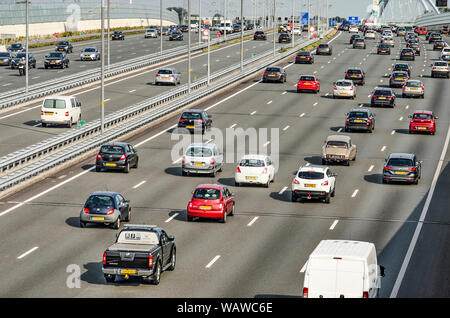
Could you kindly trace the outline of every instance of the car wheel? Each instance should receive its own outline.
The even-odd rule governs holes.
[[[335,197],[335,186],[332,193],[331,192],[331,197]]]
[[[224,211],[223,216],[220,221],[222,223],[226,223],[227,215],[226,211]]]
[[[105,274],[104,277],[106,281],[106,282],[110,283],[114,283],[115,281],[116,275],[109,274]]]
[[[46,70],[47,68],[48,70],[48,66],[44,66]]]
[[[136,169],[138,168],[138,161],[140,160],[136,159],[136,162],[134,166],[132,167]]]
[[[152,280],[151,279],[151,284],[156,285],[158,285],[160,283],[161,269],[161,264],[158,260],[156,271]]]
[[[382,178],[382,182],[383,184],[387,184],[389,182],[384,178]]]
[[[84,222],[80,220],[80,226],[81,228],[85,228],[86,226],[86,222]]]
[[[102,168],[98,166],[96,166],[96,172],[101,172]]]
[[[131,208],[128,212],[128,214],[125,220],[127,222],[129,222],[131,219]]]
[[[47,124],[45,123],[41,123],[41,126],[45,128],[46,126],[47,128]]]
[[[232,210],[229,214],[229,216],[233,216],[234,215],[235,205],[233,204]]]
[[[297,198],[294,194],[293,192],[291,195],[291,201],[293,202],[297,202]]]
[[[350,166],[350,160],[347,160],[345,163],[346,166]]]
[[[265,188],[269,188],[269,186],[270,180],[268,180],[266,184],[264,186]]]
[[[119,229],[120,227],[120,214],[119,216],[116,221],[117,222],[112,223],[112,228],[115,229]]]
[[[324,199],[324,203],[329,204],[330,202],[330,194],[327,194],[326,198]]]
[[[214,178],[216,177],[216,171],[214,167],[212,174],[211,172],[210,176]]]
[[[124,169],[124,173],[129,173],[130,167],[128,161]]]
[[[72,123],[73,119],[71,117],[70,120],[68,124],[67,123],[68,128],[71,128],[72,127]]]
[[[173,271],[175,269],[176,261],[176,250],[174,247],[172,250],[171,261],[170,266],[166,269],[169,271]]]

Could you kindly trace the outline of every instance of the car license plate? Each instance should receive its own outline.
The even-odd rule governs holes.
[[[247,176],[246,179],[249,180],[256,180],[257,178],[253,176]]]
[[[364,121],[362,120],[354,120],[354,122],[358,123],[362,123]]]
[[[312,84],[308,83],[304,83],[304,85],[308,85],[307,86]]]
[[[396,80],[405,80],[402,78],[396,78]]]
[[[98,220],[103,221],[104,219],[104,217],[92,217],[91,220]]]
[[[303,56],[299,58],[305,59],[307,57]]]
[[[166,76],[162,76],[162,79],[168,79],[170,77]]]
[[[404,171],[397,171],[394,173],[399,174],[403,175],[407,173]]]
[[[56,62],[50,62],[50,64],[56,64]]]
[[[188,129],[194,129],[196,127],[194,126],[187,126]]]
[[[385,53],[388,52],[384,50],[380,52]]]
[[[199,206],[200,210],[210,210],[213,208],[210,206],[200,206],[200,208]]]
[[[305,187],[315,188],[317,186],[314,184],[305,184]]]
[[[411,88],[411,90],[417,90],[417,88]]]
[[[132,274],[132,275],[136,274],[136,270],[120,269],[119,272],[121,274]]]
[[[274,77],[275,75],[274,74],[270,74],[269,76]]]
[[[380,97],[380,99],[384,99],[383,100],[387,98],[385,97]]]
[[[357,77],[357,75],[353,75],[350,77],[355,77],[353,78]]]
[[[348,95],[345,93],[340,93],[340,95]]]
[[[194,162],[193,165],[196,166],[203,166],[204,163],[200,162]]]
[[[424,127],[418,127],[419,130],[425,130],[428,128]]]
[[[53,113],[51,112],[45,112],[45,115],[53,115]]]
[[[114,163],[106,163],[106,166],[114,166],[115,168],[116,164]]]

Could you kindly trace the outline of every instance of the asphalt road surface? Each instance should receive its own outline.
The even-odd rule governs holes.
[[[399,297],[449,296],[448,247],[448,173],[449,151],[442,153],[448,136],[450,114],[448,104],[450,92],[448,79],[430,78],[429,65],[438,53],[432,52],[429,44],[422,44],[423,54],[412,63],[412,79],[422,76],[426,91],[425,99],[404,99],[398,96],[396,108],[373,108],[377,116],[375,130],[372,134],[356,132],[348,133],[358,148],[357,159],[349,166],[331,166],[331,171],[338,173],[336,195],[329,204],[318,202],[292,203],[290,197],[290,185],[299,165],[320,164],[321,145],[328,135],[341,133],[348,109],[368,106],[370,93],[375,87],[388,85],[388,75],[397,59],[402,40],[398,37],[392,56],[378,56],[374,54],[377,41],[370,41],[367,50],[353,49],[348,45],[349,33],[343,33],[332,42],[334,49],[332,56],[317,56],[314,65],[287,64],[288,81],[282,84],[261,83],[257,77],[201,105],[213,115],[213,126],[224,130],[228,128],[279,128],[279,140],[272,140],[266,147],[269,153],[273,144],[279,143],[279,169],[270,188],[233,186],[236,163],[227,163],[217,177],[182,177],[179,163],[173,163],[171,132],[178,118],[174,118],[128,140],[138,148],[140,159],[139,168],[127,174],[119,172],[96,172],[93,168],[94,158],[79,163],[2,201],[0,209],[0,297],[283,297],[300,296],[303,285],[303,267],[314,248],[322,239],[347,239],[374,242],[377,249],[378,262],[386,267],[387,274],[382,280],[380,297],[390,297],[433,181],[438,163],[442,159],[442,174],[437,181],[420,237],[399,290]],[[177,264],[174,272],[163,272],[159,286],[146,285],[136,278],[107,285],[101,271],[102,252],[115,240],[115,230],[101,226],[79,227],[79,212],[90,193],[98,190],[118,191],[131,201],[133,224],[158,224],[175,237],[177,248]],[[227,185],[236,194],[236,212],[225,224],[212,221],[186,222],[186,206],[196,185],[211,182]],[[381,184],[381,173],[384,159],[392,152],[413,152],[423,161],[422,177],[418,185]],[[366,85],[358,87],[356,100],[331,99],[332,83],[344,76],[347,67],[360,66],[366,71]],[[430,109],[439,117],[436,136],[408,134],[408,115],[419,109]],[[321,82],[320,94],[296,93],[295,84],[300,74],[317,74]],[[135,101],[127,90],[137,87],[134,78],[121,83],[122,89],[107,93],[110,98]],[[67,267],[79,265],[81,276],[80,288],[69,288]],[[150,87],[141,79],[142,93]]]

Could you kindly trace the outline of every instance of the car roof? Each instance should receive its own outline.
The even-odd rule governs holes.
[[[197,147],[210,148],[210,149],[214,148],[215,144],[211,143],[191,143],[188,148],[191,147]]]
[[[428,110],[417,110],[412,114],[428,114],[432,115],[433,113],[432,111]]]
[[[68,96],[58,95],[55,95],[51,96],[45,97],[45,99],[67,99],[76,98],[73,96]]]
[[[104,146],[126,146],[130,144],[123,142],[108,142],[101,145]]]
[[[205,110],[199,109],[187,109],[182,112],[184,113],[188,112],[191,113],[200,113],[204,111]]]
[[[368,112],[369,114],[370,110],[366,108],[354,108],[349,111],[350,112]]]
[[[392,88],[386,87],[377,87],[373,90],[379,90],[392,91]]]
[[[223,189],[224,186],[219,184],[200,184],[196,186],[196,189],[203,188],[209,188],[216,189],[220,190],[218,189]]]
[[[300,166],[298,172],[306,171],[310,171],[319,172],[325,173],[328,168],[329,167],[319,166],[309,165],[311,166]]]
[[[96,191],[91,194],[92,195],[99,195],[114,196],[118,194],[117,192],[107,191]]]
[[[326,141],[341,141],[348,142],[352,139],[348,136],[344,135],[331,135],[327,137]]]
[[[248,154],[244,155],[241,159],[241,160],[246,159],[258,159],[263,160],[267,157],[268,157],[267,155],[259,154]]]
[[[406,153],[391,153],[388,158],[388,159],[397,158],[409,159],[413,159],[415,155],[414,154]]]

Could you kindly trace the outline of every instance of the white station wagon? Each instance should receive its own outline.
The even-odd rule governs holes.
[[[235,185],[239,186],[245,183],[248,184],[263,184],[266,188],[269,187],[269,183],[274,181],[275,168],[273,163],[269,156],[266,155],[250,154],[242,157],[236,169],[235,174]]]

